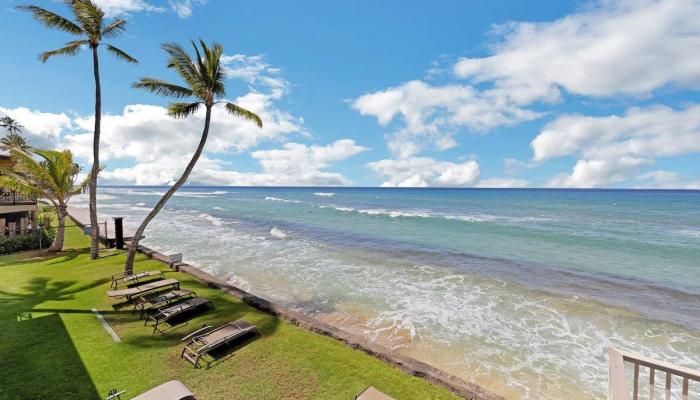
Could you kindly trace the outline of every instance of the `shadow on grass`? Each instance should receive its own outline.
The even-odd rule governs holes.
[[[5,319],[15,319],[17,315],[33,311],[36,312],[52,312],[44,310],[36,309],[37,306],[47,301],[63,301],[72,299],[78,293],[104,284],[110,280],[102,279],[80,285],[79,287],[71,288],[78,282],[73,280],[67,281],[50,282],[50,278],[42,277],[35,277],[30,280],[22,293],[13,293],[0,290],[0,300],[4,303],[2,308],[0,308],[0,320]],[[85,310],[85,312],[90,312],[90,310]],[[75,312],[80,310],[72,310]]]
[[[48,399],[52,398],[69,399],[99,399],[100,397],[70,337],[62,320],[58,314],[51,314],[43,317],[20,321],[0,321],[3,339],[0,344],[0,371],[2,371],[2,385],[0,385],[0,398],[7,400]]]

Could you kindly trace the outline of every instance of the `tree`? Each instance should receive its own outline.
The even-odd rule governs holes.
[[[148,224],[164,206],[173,194],[185,183],[203,151],[209,132],[212,110],[215,104],[221,104],[230,115],[250,121],[262,129],[262,121],[258,115],[242,107],[224,100],[225,94],[224,80],[225,72],[220,60],[223,50],[221,44],[213,43],[210,48],[200,38],[199,42],[201,49],[192,40],[195,56],[194,60],[180,45],[172,43],[165,44],[161,47],[170,56],[166,67],[174,70],[185,81],[185,87],[154,78],[143,78],[132,85],[133,88],[142,89],[149,91],[155,94],[180,99],[194,99],[190,102],[171,102],[168,107],[168,115],[175,118],[185,118],[194,114],[204,105],[205,111],[204,126],[198,146],[182,175],[160,199],[139,226],[130,244],[125,265],[125,273],[132,273],[135,255],[138,248],[138,243]]]
[[[8,130],[9,134],[18,134],[22,133],[23,126],[19,122],[12,118],[8,116],[3,116],[5,117],[0,118],[0,126]]]
[[[42,62],[46,62],[51,57],[60,55],[69,56],[75,56],[84,48],[90,48],[92,53],[94,79],[95,83],[95,108],[93,146],[93,162],[90,175],[89,190],[89,198],[91,233],[91,259],[98,258],[98,230],[96,196],[97,186],[97,176],[100,169],[99,160],[100,127],[101,123],[101,90],[99,68],[98,47],[103,44],[103,39],[115,38],[125,31],[126,21],[119,19],[115,19],[110,23],[105,25],[104,12],[91,0],[65,0],[75,18],[74,22],[55,13],[34,5],[21,5],[16,8],[31,13],[35,19],[41,22],[47,27],[63,31],[83,38],[68,42],[61,48],[41,53],[39,57]],[[118,59],[135,64],[137,60],[118,48],[105,43],[106,50]]]
[[[0,149],[7,151],[11,151],[13,149],[18,149],[26,152],[31,150],[31,148],[26,141],[26,140],[20,133],[10,132],[4,137],[0,141]]]
[[[41,162],[34,158],[30,153],[17,149],[12,149],[11,154],[14,169],[3,171],[0,177],[0,186],[5,187],[28,196],[48,199],[55,208],[58,219],[58,226],[55,238],[48,251],[60,252],[63,247],[65,227],[65,218],[67,214],[67,203],[73,195],[83,192],[90,180],[90,175],[76,186],[75,181],[80,170],[78,164],[74,163],[70,150],[59,151],[51,150],[33,150],[33,153],[41,157]]]

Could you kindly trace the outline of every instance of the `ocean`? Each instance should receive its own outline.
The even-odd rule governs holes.
[[[142,243],[166,253],[182,253],[185,260],[244,289],[376,341],[514,399],[577,399],[604,398],[607,394],[607,346],[612,346],[700,369],[700,191],[481,189],[288,188],[183,187],[151,224]],[[100,218],[123,216],[128,227],[135,228],[166,188],[154,187],[102,187],[98,199]],[[75,197],[72,206],[87,207],[86,197]]]

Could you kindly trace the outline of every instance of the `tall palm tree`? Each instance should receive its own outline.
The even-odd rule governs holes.
[[[14,132],[10,132],[4,137],[0,139],[0,149],[7,151],[11,151],[13,149],[18,149],[26,152],[30,151],[31,147],[26,141],[26,140],[21,134]]]
[[[125,266],[125,272],[129,273],[133,271],[134,260],[139,241],[149,223],[157,214],[174,193],[185,183],[203,151],[209,132],[212,109],[215,104],[222,104],[229,114],[255,123],[258,127],[262,129],[262,121],[258,115],[242,107],[224,100],[225,94],[224,84],[225,72],[220,60],[224,48],[220,44],[214,43],[209,47],[200,39],[200,48],[192,40],[195,56],[194,60],[180,45],[170,43],[161,46],[169,56],[167,67],[176,71],[185,82],[183,86],[152,78],[143,78],[138,82],[134,83],[132,87],[149,91],[156,94],[181,99],[193,99],[189,102],[171,102],[168,107],[168,114],[175,118],[185,118],[194,114],[204,105],[205,111],[204,126],[198,146],[182,175],[161,198],[139,226],[130,244]]]
[[[41,53],[39,57],[42,62],[46,62],[51,57],[60,55],[71,56],[77,55],[81,49],[90,47],[92,54],[94,79],[95,83],[95,107],[93,149],[93,162],[90,175],[91,179],[89,183],[89,198],[91,233],[91,259],[98,258],[98,229],[96,201],[97,176],[100,169],[99,160],[100,127],[101,121],[101,90],[99,69],[98,48],[103,43],[103,39],[115,38],[125,31],[126,20],[114,19],[110,24],[105,24],[103,11],[91,0],[65,0],[75,18],[74,22],[55,13],[34,5],[21,5],[16,8],[31,13],[35,19],[43,23],[47,27],[60,30],[82,38],[78,40],[67,42],[64,47]],[[137,60],[118,48],[105,43],[106,50],[117,58],[130,63],[137,63]]]
[[[10,134],[21,134],[23,126],[16,120],[8,116],[3,116],[5,117],[0,118],[0,127],[7,129]]]
[[[86,178],[76,186],[75,181],[80,169],[78,165],[74,163],[70,150],[59,151],[51,150],[32,150],[37,155],[43,160],[38,161],[29,153],[16,149],[12,149],[11,156],[13,163],[13,170],[5,170],[0,177],[0,186],[8,188],[28,196],[46,198],[54,205],[58,218],[58,226],[55,238],[48,251],[60,252],[63,247],[65,227],[65,218],[67,214],[67,203],[73,195],[80,193],[87,187],[90,177]]]

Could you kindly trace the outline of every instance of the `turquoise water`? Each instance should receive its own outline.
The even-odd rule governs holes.
[[[165,251],[184,253],[184,258],[247,289],[393,347],[514,398],[588,398],[605,396],[607,363],[604,347],[612,345],[698,368],[700,356],[700,191],[536,190],[325,188],[215,188],[187,188],[174,197],[146,234],[145,243]],[[125,216],[127,226],[136,226],[164,188],[103,188],[99,203],[101,216]],[[76,206],[85,206],[84,199],[77,199]]]

